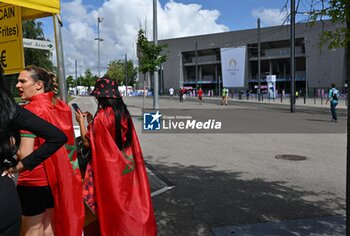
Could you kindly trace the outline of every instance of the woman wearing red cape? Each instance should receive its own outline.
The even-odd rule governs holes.
[[[56,98],[54,92],[58,87],[55,75],[40,67],[34,66],[27,66],[19,75],[16,87],[22,100],[30,101],[24,108],[59,128],[67,136],[68,140],[65,145],[42,163],[38,165],[31,171],[27,170],[20,172],[17,183],[17,189],[21,201],[22,209],[22,220],[21,235],[44,235],[67,236],[81,236],[84,220],[84,207],[82,199],[82,192],[81,177],[78,164],[71,111],[69,106],[64,102]],[[44,140],[27,131],[21,131],[21,143],[17,155],[20,159],[28,152],[35,150],[43,144]]]
[[[98,109],[94,117],[88,112],[77,111],[75,114],[80,127],[82,140],[85,148],[90,148],[92,157],[87,167],[84,179],[83,196],[85,203],[92,212],[96,213],[98,219],[100,231],[100,235],[117,236],[152,236],[157,235],[157,231],[155,218],[151,200],[149,183],[139,142],[129,112],[126,107],[118,90],[117,82],[107,78],[102,78],[97,80],[95,87],[91,95],[95,96],[98,102]],[[89,124],[86,131],[84,122],[85,116]]]

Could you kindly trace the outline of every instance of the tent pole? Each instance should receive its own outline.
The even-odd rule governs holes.
[[[57,60],[58,75],[59,85],[60,96],[61,100],[62,100],[67,103],[67,89],[65,72],[64,63],[63,51],[62,38],[61,30],[62,24],[59,15],[55,14],[53,16],[54,29],[55,37],[56,50]]]

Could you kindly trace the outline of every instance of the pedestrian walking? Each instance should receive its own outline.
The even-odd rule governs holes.
[[[336,87],[335,83],[332,83],[331,86],[331,88],[329,92],[328,97],[326,101],[326,105],[330,100],[330,105],[332,118],[331,121],[333,122],[337,122],[337,118],[336,107],[338,104],[339,94],[339,90],[334,87]]]
[[[184,102],[184,96],[186,92],[186,89],[182,87],[182,88],[179,89],[179,95],[180,103]]]
[[[250,94],[250,90],[248,88],[246,91],[246,99],[249,100]]]
[[[2,68],[0,68],[0,155],[0,171],[1,175],[0,180],[0,235],[7,236],[15,236],[20,235],[20,227],[22,215],[21,205],[18,196],[14,182],[11,178],[14,177],[13,173],[20,172],[33,169],[45,160],[63,146],[68,139],[59,129],[25,109],[17,105],[15,101],[11,96],[9,91],[5,87]],[[36,150],[29,153],[19,161],[14,157],[20,145],[20,130],[28,130],[45,141]],[[34,204],[41,199],[32,198],[27,200]]]
[[[223,88],[222,92],[221,105],[227,105],[228,99],[228,90],[227,88]]]
[[[75,112],[76,119],[79,124],[82,139],[85,148],[90,148],[92,154],[91,161],[88,163],[84,180],[84,201],[97,216],[100,230],[100,235],[105,236],[113,235],[126,236],[135,236],[144,235],[153,236],[157,235],[157,231],[154,213],[151,200],[150,189],[148,179],[140,145],[130,114],[118,90],[117,82],[108,78],[101,78],[96,81],[95,88],[91,94],[97,99],[98,105],[98,109],[94,117],[88,112],[83,113],[80,111]],[[89,124],[86,130],[85,125],[85,117]]]
[[[172,102],[173,99],[174,91],[174,89],[172,87],[170,88],[169,89],[169,94]]]
[[[71,109],[66,103],[55,97],[55,92],[58,87],[56,76],[42,68],[35,66],[27,66],[19,75],[16,87],[22,100],[30,101],[24,108],[36,114],[45,120],[58,127],[67,136],[68,140],[63,148],[60,149],[49,158],[32,170],[23,171],[19,175],[17,183],[17,189],[21,202],[23,214],[22,220],[21,235],[49,235],[62,236],[64,235],[75,236],[81,235],[83,229],[84,217],[84,208],[82,198],[82,192],[81,177],[78,164],[73,126]],[[21,131],[21,143],[17,155],[20,160],[29,153],[41,146],[45,142],[29,132]]]
[[[202,100],[203,92],[201,88],[202,87],[200,87],[197,92],[199,104],[201,105],[202,104]]]

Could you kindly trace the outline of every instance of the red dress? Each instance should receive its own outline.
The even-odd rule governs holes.
[[[60,129],[68,138],[68,142],[53,155],[43,162],[42,166],[36,168],[41,168],[41,173],[46,173],[45,176],[36,175],[36,177],[45,178],[50,186],[54,199],[54,214],[55,236],[81,236],[84,222],[84,207],[82,199],[82,184],[77,157],[71,111],[69,105],[58,99],[55,100],[55,105],[53,105],[54,93],[50,92],[33,96],[30,102],[25,108],[54,125]],[[25,184],[31,182],[31,172],[25,172],[20,174],[19,179],[21,185],[32,186],[36,184]],[[44,140],[36,137],[35,143],[38,145],[44,144]]]
[[[153,236],[157,235],[156,223],[151,200],[149,183],[139,142],[135,131],[132,124],[132,139],[131,146],[121,151],[115,143],[115,122],[113,109],[109,107],[105,109],[100,109],[95,117],[93,122],[88,127],[87,139],[89,139],[92,156],[91,162],[88,164],[87,171],[84,182],[84,198],[91,210],[96,212],[99,220],[101,235],[108,236]],[[122,122],[122,139],[124,143],[126,138],[127,123],[126,118]]]

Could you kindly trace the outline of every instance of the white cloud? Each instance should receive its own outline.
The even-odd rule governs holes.
[[[153,2],[142,0],[114,0],[106,1],[99,8],[91,9],[91,6],[84,6],[82,0],[74,0],[70,2],[62,2],[61,7],[61,14],[64,26],[62,32],[65,59],[66,75],[73,74],[74,70],[74,61],[78,60],[78,74],[83,73],[88,67],[97,75],[97,41],[93,40],[97,37],[97,17],[102,17],[105,19],[100,24],[100,37],[105,40],[100,43],[101,67],[106,67],[111,60],[118,59],[123,59],[126,53],[129,59],[136,59],[136,47],[137,33],[140,27],[144,28],[146,24],[147,35],[150,41],[153,37],[152,31],[153,27]],[[216,10],[203,9],[201,5],[195,4],[186,4],[180,3],[170,0],[162,9],[158,2],[158,39],[162,39],[228,31],[228,27],[216,23],[221,13]],[[101,75],[106,70],[101,69]]]
[[[178,3],[174,1],[169,1],[159,13],[159,26],[162,28],[159,32],[159,38],[165,38],[180,37],[203,34],[218,32],[228,31],[230,29],[224,25],[220,25],[216,23],[220,15],[220,12],[216,10],[210,10],[202,9],[202,6],[197,4],[188,4]]]
[[[251,13],[254,18],[260,18],[261,22],[261,26],[264,27],[280,25],[284,22],[288,13],[286,10],[281,11],[281,9],[267,9],[261,8],[259,9],[253,9]]]

